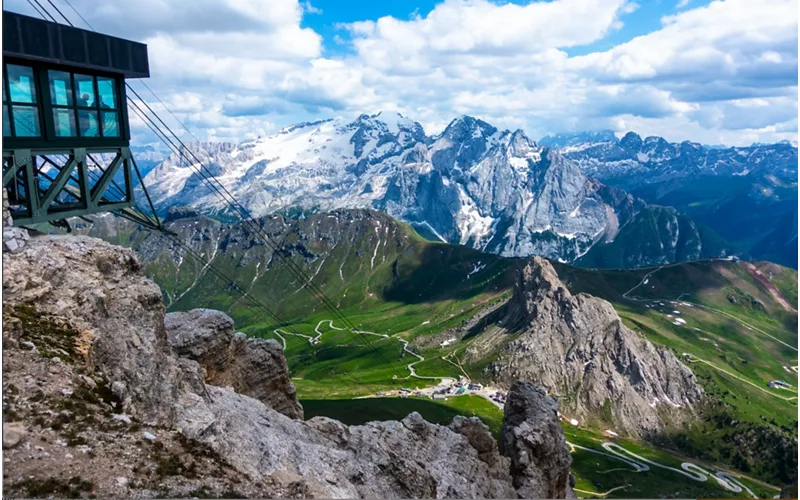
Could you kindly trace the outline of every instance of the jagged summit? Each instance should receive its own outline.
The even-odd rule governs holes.
[[[438,137],[459,141],[465,139],[468,135],[488,137],[496,133],[497,129],[485,121],[466,115],[462,115],[452,120]]]
[[[456,117],[439,135],[427,136],[420,124],[396,112],[384,111],[371,115],[364,114],[351,121],[338,119],[301,124],[276,134],[240,144],[207,148],[197,154],[217,178],[255,217],[291,209],[375,208],[405,221],[430,238],[465,245],[506,256],[540,255],[573,262],[601,242],[611,240],[618,230],[638,214],[639,205],[592,180],[557,150],[540,146],[521,130],[501,130],[482,120],[468,116]],[[227,207],[180,158],[170,157],[146,177],[145,182],[158,207],[189,205],[211,214],[224,213]],[[693,252],[701,256],[704,250],[700,247]],[[641,263],[659,264],[663,259]]]
[[[570,133],[560,133],[552,135],[548,135],[540,139],[539,144],[544,146],[558,149],[583,143],[606,142],[617,142],[618,140],[614,132],[610,130],[603,130],[599,131],[578,132]]]
[[[509,384],[515,379],[536,380],[552,393],[560,396],[562,411],[582,418],[599,420],[605,413],[610,420],[605,422],[633,434],[662,429],[667,423],[666,417],[672,423],[691,417],[704,394],[691,371],[677,360],[674,354],[664,347],[657,347],[625,326],[609,302],[586,294],[573,295],[561,281],[552,265],[545,259],[534,257],[519,272],[512,297],[500,325],[514,334],[514,339],[503,346],[496,360],[485,371],[496,380]],[[486,344],[492,342],[479,337],[467,351],[473,359],[480,359]],[[485,337],[492,338],[491,327]],[[609,407],[611,412],[603,412],[604,407]]]

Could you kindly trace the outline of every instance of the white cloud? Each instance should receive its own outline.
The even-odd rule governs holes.
[[[304,13],[313,14],[321,14],[323,13],[322,9],[316,8],[316,7],[312,5],[310,1],[306,1],[301,4]]]
[[[676,6],[676,9],[681,9],[687,7],[691,0],[679,0],[679,1]]]
[[[592,46],[620,28],[640,5],[627,0],[569,0],[533,1],[524,5],[486,0],[444,0],[425,16],[415,12],[405,18],[384,17],[346,24],[336,37],[326,40],[302,24],[304,15],[321,15],[308,0],[146,0],[96,3],[91,0],[72,0],[75,5],[98,30],[145,41],[149,47],[152,77],[148,82],[199,135],[235,140],[266,133],[294,122],[336,115],[354,116],[383,109],[400,111],[422,123],[430,133],[442,129],[456,114],[474,114],[500,127],[523,128],[533,137],[559,131],[607,128],[622,132],[633,128],[643,135],[660,134],[672,140],[741,143],[797,138],[797,0],[717,0],[695,9],[685,0],[678,2],[679,13],[663,17],[661,28],[602,51],[592,51]],[[24,0],[7,0],[7,9],[30,11]],[[569,57],[577,47],[582,55]]]

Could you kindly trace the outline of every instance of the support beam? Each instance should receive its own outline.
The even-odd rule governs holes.
[[[105,212],[117,212],[134,207],[133,164],[130,151],[127,147],[113,148],[104,147],[95,149],[78,148],[62,149],[4,150],[3,187],[18,190],[17,206],[11,212],[15,225],[39,223]],[[101,163],[95,162],[99,175],[94,175],[88,164],[91,154],[114,156],[108,167],[104,169]],[[112,185],[121,192],[111,196],[106,192]],[[40,171],[36,166],[45,161],[48,165]],[[121,177],[120,182],[114,177]]]
[[[73,156],[71,157],[65,166],[61,168],[42,200],[41,205],[43,207],[38,215],[45,215],[48,209],[69,179],[75,167],[76,162]]]
[[[106,170],[104,172],[101,177],[91,189],[90,206],[97,206],[103,194],[119,168],[122,164],[122,155],[117,155]]]

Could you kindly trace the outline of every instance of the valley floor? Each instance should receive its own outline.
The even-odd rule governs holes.
[[[701,378],[706,376],[725,398],[743,398],[737,409],[754,420],[760,415],[776,415],[780,424],[791,424],[791,416],[797,408],[797,388],[791,383],[776,389],[771,382],[782,376],[791,382],[797,374],[796,348],[780,323],[772,323],[757,313],[743,316],[741,311],[715,307],[705,296],[665,290],[671,276],[661,276],[670,265],[640,272],[636,281],[618,293],[619,300],[613,303],[624,320],[635,329],[655,342],[673,347]],[[318,349],[342,341],[345,332],[351,337],[339,347],[362,349],[352,338],[356,336],[369,336],[376,345],[395,345],[391,350],[401,361],[393,364],[399,373],[384,373],[370,384],[349,383],[340,377],[339,389],[314,378],[297,377],[295,381],[309,417],[325,415],[351,423],[361,423],[352,420],[401,418],[411,411],[418,411],[430,420],[445,423],[455,414],[478,415],[496,431],[502,421],[503,391],[495,387],[469,386],[470,374],[476,367],[463,366],[458,356],[470,343],[448,339],[421,352],[409,347],[404,332],[379,333],[362,330],[347,331],[332,320],[316,318],[314,324],[305,324],[307,334],[291,335],[280,329],[274,329],[274,336],[289,352],[290,366],[292,352],[303,346]],[[585,428],[568,416],[561,416],[573,456],[573,471],[577,480],[576,492],[585,497],[641,497],[671,495],[686,497],[773,497],[781,488],[711,461],[687,457],[675,450],[663,450],[649,443],[619,437],[613,429],[602,430]],[[744,362],[747,350],[758,357],[758,363]],[[418,324],[417,329],[440,319],[432,316]],[[356,369],[351,374],[356,377],[369,374]],[[781,404],[781,411],[776,413],[775,404]],[[305,325],[293,325],[297,331]]]

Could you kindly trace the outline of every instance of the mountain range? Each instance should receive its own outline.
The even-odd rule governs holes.
[[[707,226],[754,258],[768,260],[796,268],[798,260],[797,249],[797,205],[798,153],[797,146],[787,141],[771,144],[756,143],[745,147],[706,146],[691,142],[671,143],[660,137],[653,136],[642,139],[638,134],[630,132],[618,139],[611,131],[560,135],[544,138],[541,142],[557,149],[589,176],[609,185],[622,189],[647,202],[674,207],[696,222]]]
[[[542,256],[589,267],[636,267],[725,255],[734,252],[734,247],[674,208],[650,204],[618,188],[590,177],[579,163],[556,149],[539,145],[520,131],[500,130],[482,120],[466,116],[455,119],[439,135],[427,136],[420,124],[396,113],[383,112],[373,115],[362,115],[352,122],[339,119],[297,124],[277,134],[238,144],[227,143],[193,144],[188,150],[170,156],[148,174],[144,183],[162,213],[172,206],[189,205],[218,218],[230,217],[226,205],[207,187],[197,169],[198,158],[206,167],[205,175],[212,175],[256,217],[274,213],[300,216],[312,212],[344,208],[368,208],[381,210],[412,225],[422,236],[505,256]]]

